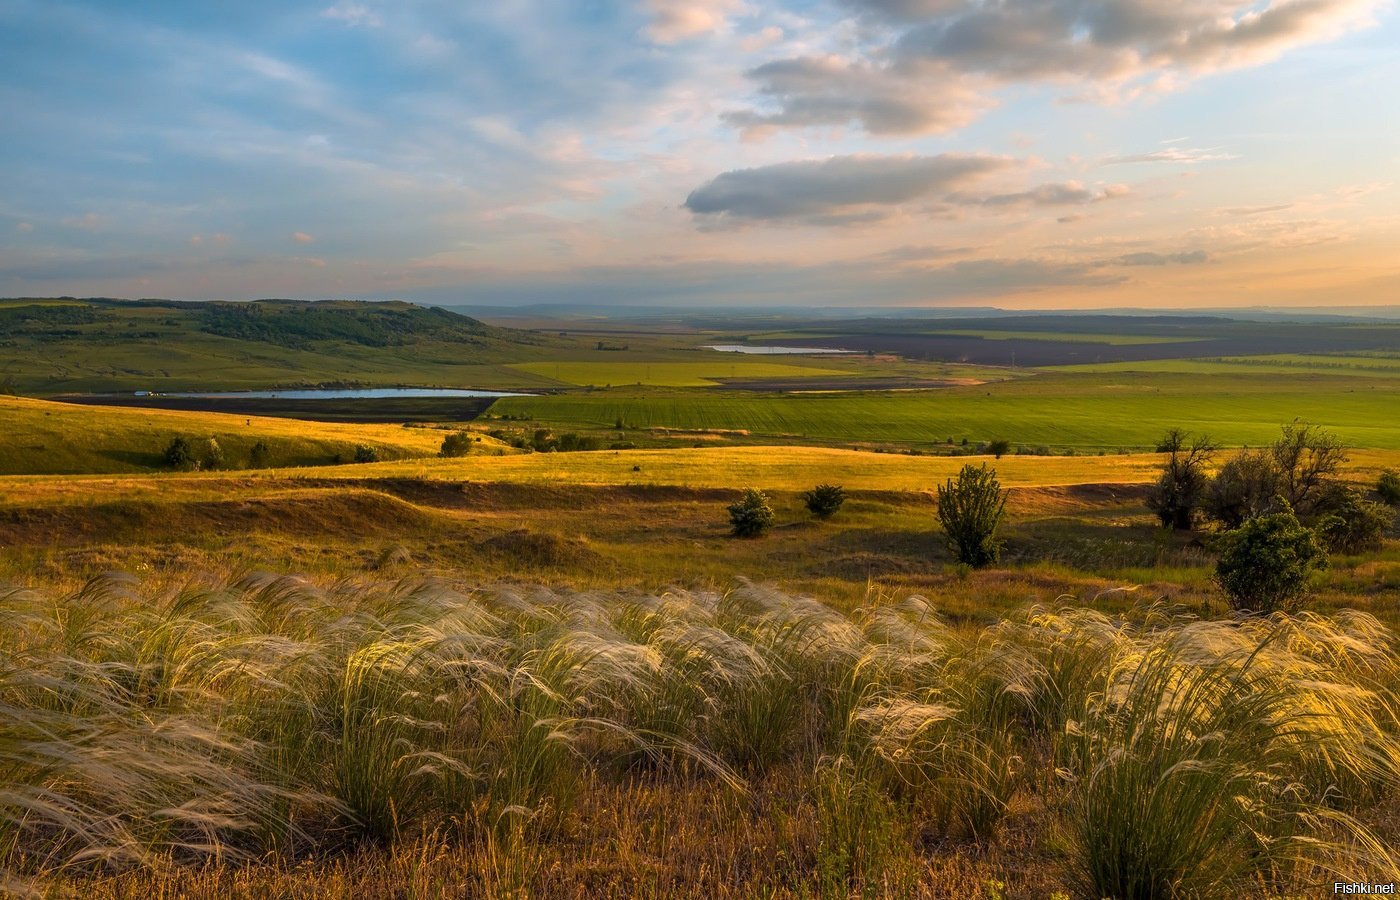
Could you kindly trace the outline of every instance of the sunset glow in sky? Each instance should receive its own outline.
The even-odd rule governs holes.
[[[329,0],[310,3],[251,0],[0,0],[0,296],[253,297],[375,297],[467,304],[588,303],[707,305],[1133,307],[1400,305],[1400,16],[1383,0]]]

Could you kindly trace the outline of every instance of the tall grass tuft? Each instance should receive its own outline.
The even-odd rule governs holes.
[[[795,895],[912,894],[918,841],[996,840],[1020,798],[1066,830],[1067,870],[1087,895],[1123,897],[1214,896],[1251,883],[1296,890],[1305,871],[1393,872],[1394,860],[1356,817],[1400,788],[1400,647],[1389,629],[1362,613],[1280,615],[1204,623],[1155,606],[1115,619],[1090,610],[1033,608],[984,630],[949,626],[925,599],[876,596],[854,614],[742,580],[726,593],[600,594],[509,586],[466,592],[432,581],[314,583],[289,577],[250,575],[221,584],[204,577],[178,589],[149,589],[129,578],[100,578],[63,597],[15,589],[0,598],[0,845],[0,885],[160,864],[243,861],[273,853],[285,864],[367,842],[399,847],[437,840],[466,841],[484,861],[480,890],[529,896],[546,854],[587,792],[634,784],[680,795],[699,785],[747,805],[769,784],[790,785],[819,820],[810,850],[782,875]]]

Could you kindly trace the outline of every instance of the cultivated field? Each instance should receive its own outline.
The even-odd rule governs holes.
[[[523,416],[562,428],[608,428],[620,419],[627,427],[742,431],[786,440],[834,442],[909,442],[926,445],[1007,439],[1018,445],[1084,450],[1151,449],[1166,429],[1185,423],[1227,445],[1259,444],[1274,438],[1279,424],[1299,418],[1327,426],[1355,447],[1400,449],[1400,420],[1392,414],[1400,405],[1400,384],[1384,377],[1367,382],[1351,377],[1302,376],[1288,378],[1242,371],[1239,375],[1208,380],[1185,374],[1042,374],[993,384],[914,391],[773,395],[617,392],[498,399],[488,414]]]

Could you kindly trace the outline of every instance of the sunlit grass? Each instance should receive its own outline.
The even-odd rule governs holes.
[[[854,613],[744,582],[724,593],[625,594],[500,587],[466,594],[428,581],[337,583],[326,589],[289,577],[255,576],[153,592],[130,580],[98,579],[68,596],[13,590],[0,599],[9,627],[0,639],[0,858],[11,882],[45,885],[183,866],[323,858],[345,847],[464,846],[479,854],[473,876],[497,894],[536,885],[565,823],[600,793],[649,784],[685,829],[686,795],[701,790],[742,808],[787,782],[818,812],[782,867],[759,867],[742,883],[777,894],[906,896],[922,891],[917,836],[994,841],[1015,807],[1031,807],[1068,841],[1058,877],[1096,897],[1212,896],[1256,883],[1295,893],[1318,872],[1394,873],[1395,861],[1357,816],[1400,787],[1400,648],[1393,633],[1364,613],[1203,623],[1154,606],[1118,618],[1083,609],[1028,609],[987,630],[950,627],[925,599],[872,596]],[[778,828],[801,827],[774,808]]]

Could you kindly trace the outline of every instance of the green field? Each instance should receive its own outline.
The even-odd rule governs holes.
[[[716,357],[699,361],[637,361],[615,362],[575,361],[521,363],[509,366],[514,370],[577,386],[637,385],[663,387],[706,387],[720,384],[725,379],[753,379],[849,376],[855,373],[847,369],[837,369],[798,363],[779,363],[740,358],[735,354],[706,354]]]
[[[1168,427],[1186,427],[1229,445],[1260,444],[1275,438],[1280,424],[1300,419],[1328,427],[1354,447],[1400,449],[1400,422],[1393,413],[1400,405],[1400,386],[1386,379],[1367,384],[1353,378],[1282,378],[1246,372],[1234,378],[1208,380],[1182,375],[1049,375],[985,385],[929,390],[796,395],[685,393],[608,393],[500,399],[489,409],[492,415],[524,416],[560,427],[609,427],[620,418],[628,427],[742,431],[754,435],[833,442],[892,441],[935,443],[966,438],[974,442],[1003,438],[1018,444],[1081,449],[1150,448]]]
[[[1400,378],[1400,357],[1357,353],[1344,355],[1318,354],[1276,354],[1242,357],[1224,357],[1189,359],[1175,359],[1062,366],[1051,368],[1051,372],[1198,374],[1207,375],[1258,374],[1351,376],[1373,378]]]

